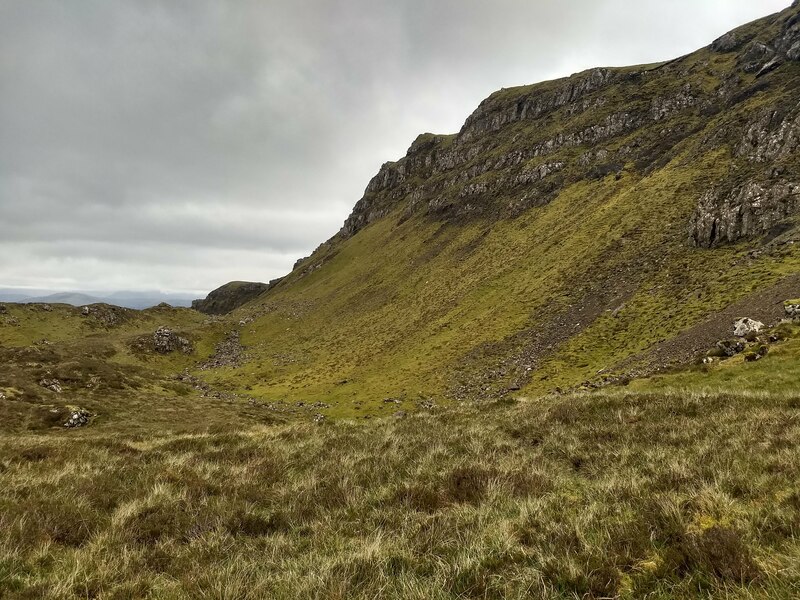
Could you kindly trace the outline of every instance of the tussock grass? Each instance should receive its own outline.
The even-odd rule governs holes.
[[[789,393],[735,395],[658,392],[562,396],[445,410],[365,423],[340,420],[317,425],[299,423],[175,436],[80,436],[30,435],[0,438],[0,589],[4,598],[561,598],[795,597],[800,589],[800,420],[797,397]]]

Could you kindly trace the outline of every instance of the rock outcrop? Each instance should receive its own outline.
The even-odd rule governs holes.
[[[548,203],[569,183],[615,175],[631,169],[645,173],[669,161],[679,143],[695,132],[692,121],[723,113],[752,95],[769,88],[786,63],[800,59],[800,12],[794,8],[724,35],[711,45],[709,52],[737,55],[730,71],[716,71],[712,61],[697,62],[681,59],[656,66],[627,69],[594,69],[566,78],[531,86],[501,90],[483,101],[456,135],[420,134],[401,160],[385,163],[369,184],[340,231],[339,239],[347,239],[373,222],[395,212],[401,220],[420,212],[443,222],[481,216],[514,217],[529,208]],[[796,196],[800,172],[788,167],[800,146],[800,114],[795,101],[775,99],[745,125],[732,121],[708,134],[714,148],[727,145],[745,164],[733,187],[716,185],[698,200],[698,208],[691,224],[691,238],[697,246],[708,247],[767,232],[778,222],[798,212]],[[713,90],[691,81],[691,76],[700,68],[724,81]],[[759,74],[759,84],[751,85],[741,74]]]
[[[191,353],[192,349],[191,342],[187,339],[180,336],[169,328],[161,326],[153,334],[152,342],[154,351],[161,354],[166,354],[178,351],[185,353]]]
[[[749,182],[726,193],[716,190],[711,190],[700,199],[691,224],[691,234],[694,245],[702,247],[710,247],[727,242],[733,242],[743,237],[767,233],[774,227],[790,216],[800,213],[800,184],[783,181],[761,183]]]
[[[788,318],[795,319],[800,318],[800,299],[796,299],[794,300],[789,300],[784,303],[784,309],[786,314]]]
[[[279,278],[268,283],[235,281],[224,285],[209,293],[206,298],[193,301],[192,308],[200,312],[211,315],[223,315],[229,313],[264,293],[279,283]]]

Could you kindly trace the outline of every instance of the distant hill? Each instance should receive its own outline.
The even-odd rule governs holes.
[[[86,294],[77,292],[62,292],[43,296],[27,297],[19,302],[31,303],[29,302],[57,303],[68,304],[75,306],[80,306],[84,305],[105,302],[100,298]]]
[[[71,291],[55,292],[51,290],[31,289],[26,290],[10,288],[8,289],[0,289],[0,302],[25,303],[49,303],[54,304],[61,303],[76,306],[99,303],[105,303],[122,307],[136,309],[145,309],[162,303],[166,303],[176,307],[190,307],[193,295],[164,293],[157,291],[149,291],[141,292],[133,291],[101,292],[85,292]]]

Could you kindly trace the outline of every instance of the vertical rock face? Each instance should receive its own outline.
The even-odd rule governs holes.
[[[800,185],[783,181],[776,183],[760,183],[750,182],[727,193],[712,190],[701,198],[692,222],[692,239],[695,245],[701,247],[711,247],[722,243],[735,241],[743,237],[767,233],[772,228],[791,215],[800,213]]]
[[[797,156],[800,145],[800,112],[797,105],[797,65],[792,62],[800,60],[800,11],[796,3],[790,9],[724,35],[702,51],[661,65],[620,69],[600,68],[542,84],[501,90],[484,100],[455,135],[421,134],[402,159],[384,164],[369,184],[337,236],[348,239],[373,222],[394,213],[401,220],[420,213],[438,221],[514,217],[527,209],[548,203],[570,184],[624,173],[645,176],[678,156],[681,144],[699,132],[710,141],[705,150],[725,148],[739,161],[734,186],[718,181],[699,197],[695,216],[688,217],[693,243],[704,247],[763,233],[798,210],[794,196],[800,173]],[[736,110],[759,95],[764,98],[757,113]],[[685,236],[686,222],[678,234]]]

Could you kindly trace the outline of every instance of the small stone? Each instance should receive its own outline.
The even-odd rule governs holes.
[[[313,422],[317,424],[319,424],[323,423],[326,419],[325,415],[320,414],[316,414],[313,418]]]

